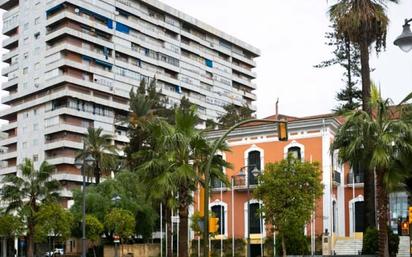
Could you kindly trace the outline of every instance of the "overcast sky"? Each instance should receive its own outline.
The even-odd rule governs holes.
[[[164,2],[259,48],[262,52],[262,56],[257,59],[257,98],[258,116],[262,117],[273,114],[276,98],[280,97],[280,113],[301,116],[328,112],[336,105],[335,94],[343,86],[340,68],[314,69],[314,65],[330,57],[332,49],[325,46],[324,33],[329,30],[328,7],[334,1],[318,0],[173,0],[168,0]],[[412,0],[402,0],[399,5],[389,4],[388,9],[388,14],[391,20],[387,41],[388,45],[386,52],[380,54],[379,59],[373,58],[372,65],[376,70],[371,74],[376,83],[381,85],[383,96],[392,98],[396,102],[400,101],[407,93],[412,91],[412,51],[408,55],[393,45],[393,40],[401,33],[403,20],[412,16]]]
[[[262,52],[262,56],[257,59],[257,98],[258,116],[262,117],[273,114],[276,98],[280,98],[280,113],[299,116],[312,115],[329,112],[336,104],[335,97],[336,92],[343,86],[342,79],[342,70],[337,67],[322,69],[316,69],[312,66],[330,57],[332,49],[326,46],[324,36],[325,32],[329,31],[328,6],[334,1],[317,0],[176,0],[163,0],[164,2],[259,48]],[[406,54],[393,45],[393,41],[401,32],[404,19],[412,17],[412,0],[402,0],[399,5],[389,4],[388,9],[388,14],[391,20],[387,41],[388,45],[386,52],[381,53],[378,58],[372,53],[372,66],[375,70],[372,76],[376,83],[382,87],[383,96],[392,98],[395,102],[399,102],[406,94],[412,91],[412,52]]]

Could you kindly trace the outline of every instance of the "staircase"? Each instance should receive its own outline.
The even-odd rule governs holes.
[[[335,248],[335,254],[338,255],[358,255],[359,253],[362,249],[362,239],[344,238],[346,239],[339,239],[336,241]]]
[[[410,245],[410,241],[409,236],[400,236],[399,239],[400,239],[399,244],[399,248],[398,252],[397,257],[410,257],[410,249],[409,251]]]

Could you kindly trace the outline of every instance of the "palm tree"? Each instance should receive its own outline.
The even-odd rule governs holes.
[[[388,190],[391,185],[388,178],[394,163],[401,157],[412,152],[412,124],[401,119],[394,119],[396,112],[390,107],[391,101],[388,99],[382,100],[376,87],[372,87],[371,109],[372,115],[362,110],[355,111],[349,116],[346,122],[339,130],[332,145],[332,149],[339,149],[339,157],[342,162],[349,162],[352,166],[357,164],[360,161],[367,164],[370,170],[375,170],[376,174],[377,202],[378,206],[377,210],[379,227],[379,256],[385,257],[389,256],[388,247],[388,232],[387,228],[388,218]],[[361,161],[358,156],[363,156]]]
[[[36,221],[35,220],[35,215],[38,211],[40,206],[43,202],[56,200],[58,195],[58,191],[60,187],[60,183],[51,177],[54,171],[54,167],[45,162],[41,163],[39,170],[36,170],[32,161],[26,158],[20,166],[21,175],[17,176],[12,174],[6,176],[2,179],[3,187],[1,190],[1,199],[9,204],[8,205],[5,212],[16,212],[23,217],[27,228],[27,244],[28,242],[27,253],[27,257],[33,257],[34,251],[34,243],[33,239]]]
[[[362,108],[365,112],[370,114],[370,109],[369,104],[371,95],[370,90],[371,81],[370,79],[369,48],[375,42],[375,48],[378,53],[386,44],[386,34],[389,20],[385,12],[386,3],[391,2],[397,3],[399,0],[340,0],[330,8],[329,13],[331,22],[333,23],[338,37],[348,40],[358,46],[360,51],[361,68],[362,88]],[[364,182],[365,206],[365,227],[376,227],[375,212],[375,203],[374,199],[375,195],[374,176],[373,171],[367,171]],[[367,160],[367,157],[362,158]]]
[[[108,134],[102,134],[103,131],[102,128],[88,128],[88,132],[84,137],[84,149],[79,152],[78,158],[83,158],[87,156],[92,156],[95,160],[95,161],[92,167],[92,172],[95,179],[96,184],[100,184],[100,179],[103,174],[107,174],[114,170],[116,165],[116,158],[117,152],[115,146],[111,144],[112,136]]]

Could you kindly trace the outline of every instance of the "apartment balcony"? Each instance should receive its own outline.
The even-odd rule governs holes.
[[[18,19],[13,19],[13,20],[6,22],[4,19],[3,24],[4,24],[3,26],[2,33],[6,35],[11,34],[13,33],[10,33],[11,31],[18,28],[19,24],[19,23]]]
[[[3,54],[2,57],[2,62],[4,62],[11,63],[10,59],[15,56],[19,54],[18,48],[15,48],[13,49],[8,52]]]
[[[12,174],[17,172],[17,167],[15,166],[11,166],[7,167],[4,167],[0,168],[0,176],[6,175],[8,174]]]
[[[355,173],[351,172],[347,175],[347,184],[350,188],[351,187],[354,185],[356,187],[363,186],[364,180],[364,173],[359,173],[353,174]]]
[[[11,129],[17,128],[17,121],[13,121],[15,122],[11,122],[7,124],[4,124],[2,127],[1,125],[0,131],[2,132],[7,131]]]
[[[237,53],[233,52],[232,53],[233,58],[234,58],[241,61],[246,63],[254,67],[256,67],[256,62],[252,59],[247,58]]]
[[[86,127],[68,124],[63,123],[59,123],[61,124],[58,124],[46,127],[44,133],[46,135],[53,134],[62,131],[67,131],[72,132],[85,134],[87,133],[87,129],[89,126]]]
[[[61,148],[69,148],[76,149],[80,150],[83,149],[83,144],[82,142],[78,142],[62,139],[64,140],[57,140],[50,142],[46,142],[44,148],[46,151],[49,150]]]
[[[101,37],[100,37],[96,34],[91,32],[81,31],[68,27],[64,26],[60,26],[62,27],[57,28],[50,32],[45,36],[45,41],[48,42],[54,39],[66,34],[86,41],[92,42],[99,45],[109,47],[107,48],[113,49],[113,43],[109,40],[105,38]]]
[[[19,5],[19,0],[0,0],[0,9],[2,9],[8,11],[13,8]]]
[[[4,39],[2,43],[2,47],[6,49],[12,49],[16,47],[17,47],[20,36],[18,33],[16,33],[8,38]]]
[[[340,185],[341,183],[341,173],[338,171],[334,170],[332,174],[332,181],[334,185]]]
[[[12,64],[6,67],[2,68],[1,72],[2,76],[6,76],[10,73],[17,70],[19,67],[20,66],[16,63]]]
[[[7,146],[12,144],[16,144],[17,142],[17,136],[15,135],[11,136],[8,137],[8,138],[1,140],[0,141],[0,146]]]
[[[66,164],[74,164],[75,160],[75,157],[71,156],[57,156],[55,157],[46,157],[46,161],[51,165]]]
[[[2,90],[5,90],[10,88],[14,86],[17,86],[18,82],[18,77],[16,76],[12,77],[10,77],[9,76],[8,81],[2,83],[2,87],[1,85]]]
[[[17,151],[15,150],[11,150],[13,151],[7,152],[0,154],[0,161],[3,161],[15,158],[17,158]]]

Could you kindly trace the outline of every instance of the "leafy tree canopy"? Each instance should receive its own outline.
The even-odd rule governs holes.
[[[223,107],[225,111],[225,113],[218,117],[219,128],[221,129],[228,128],[232,126],[241,121],[252,118],[254,113],[255,112],[248,107],[247,105],[239,107],[234,104],[230,104]]]

